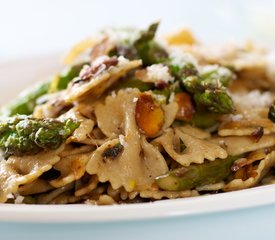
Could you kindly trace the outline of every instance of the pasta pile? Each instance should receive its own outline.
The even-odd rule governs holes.
[[[0,203],[57,204],[82,203],[102,205],[120,203],[137,203],[157,200],[189,197],[244,189],[265,184],[275,183],[275,76],[274,53],[255,46],[251,43],[211,46],[199,43],[187,29],[168,36],[162,41],[156,40],[155,35],[158,26],[157,22],[144,31],[129,29],[107,29],[92,40],[85,40],[71,51],[66,58],[67,70],[59,74],[49,81],[41,83],[28,90],[2,109],[0,124],[0,148],[2,152],[0,167]]]

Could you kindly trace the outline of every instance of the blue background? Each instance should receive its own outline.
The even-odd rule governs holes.
[[[91,223],[59,224],[45,224],[13,223],[0,223],[0,239],[40,240],[67,239],[65,240],[88,239],[92,239],[101,240],[105,239],[120,240],[135,240],[139,239],[162,240],[169,240],[186,239],[190,240],[203,239],[222,239],[224,240],[231,239],[255,240],[260,239],[262,240],[275,239],[275,204],[266,206],[236,211],[224,212],[210,214],[155,220],[121,222]],[[252,201],[252,199],[247,199],[247,201]]]

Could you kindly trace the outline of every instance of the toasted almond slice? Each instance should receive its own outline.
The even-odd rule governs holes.
[[[183,92],[181,93],[176,93],[174,98],[175,102],[179,105],[179,109],[176,118],[177,120],[190,121],[192,118],[195,112],[195,109],[191,98],[189,94]]]
[[[135,112],[135,119],[140,131],[144,134],[150,137],[152,137],[156,135],[161,129],[164,123],[164,113],[161,107],[155,101],[154,103],[153,97],[149,94],[143,93],[139,95],[136,105]]]

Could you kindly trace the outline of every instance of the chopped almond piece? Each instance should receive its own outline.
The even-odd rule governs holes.
[[[257,150],[253,152],[252,152],[245,158],[241,158],[236,161],[235,162],[232,166],[232,171],[238,171],[240,168],[251,165],[253,163],[256,161],[261,160],[265,158],[267,154],[266,155],[265,150],[260,149],[262,150]]]
[[[238,169],[234,175],[234,178],[237,179],[241,179],[245,180],[246,176],[245,178],[246,173],[245,175],[245,169],[243,168],[239,168],[241,169]]]
[[[139,95],[136,105],[135,112],[135,119],[138,127],[141,132],[150,137],[152,137],[156,135],[161,129],[164,123],[164,113],[160,106],[155,102],[154,101],[151,95],[144,93],[143,93]]]
[[[175,102],[179,105],[179,109],[176,118],[177,120],[188,121],[192,120],[195,110],[191,97],[187,93],[181,92],[183,93],[177,93],[174,98]]]

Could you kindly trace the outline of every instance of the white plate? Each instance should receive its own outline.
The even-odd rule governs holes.
[[[237,210],[255,207],[262,207],[266,205],[272,205],[274,208],[275,200],[275,185],[269,185],[240,191],[182,199],[157,201],[152,203],[106,206],[78,205],[34,205],[20,205],[0,204],[0,221],[19,222],[31,222],[50,223],[55,222],[64,223],[87,222],[120,221],[131,220],[172,218],[181,216],[184,217],[224,211]],[[43,76],[54,73],[58,67],[58,56],[50,56],[5,63],[0,63],[0,86],[1,92],[0,97],[0,102],[2,103],[15,96],[18,91]]]
[[[160,219],[170,217],[184,217],[194,215],[244,209],[254,207],[262,206],[275,203],[275,185],[272,185],[234,192],[188,198],[168,200],[162,200],[149,203],[129,204],[106,206],[99,206],[79,204],[69,205],[26,205],[0,204],[0,221],[18,222],[49,223],[57,222],[62,223],[93,222],[119,221]]]

